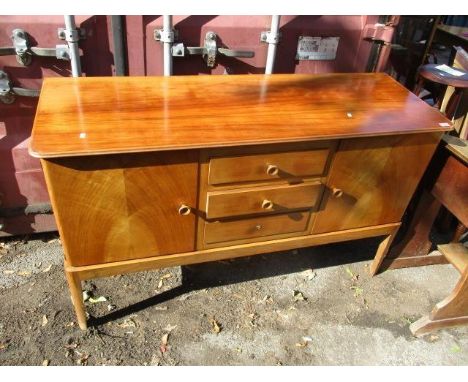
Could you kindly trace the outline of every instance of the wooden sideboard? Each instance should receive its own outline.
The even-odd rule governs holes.
[[[376,273],[399,227],[403,213],[444,131],[452,129],[450,122],[387,75],[386,74],[270,75],[73,78],[52,78],[44,80],[30,143],[30,154],[41,159],[65,254],[65,270],[80,328],[87,328],[81,286],[82,280],[141,270],[203,262],[376,236],[383,237],[370,271]]]

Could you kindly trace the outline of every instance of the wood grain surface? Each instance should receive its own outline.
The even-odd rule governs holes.
[[[323,185],[319,182],[308,182],[303,184],[293,185],[280,185],[261,187],[255,187],[244,189],[239,189],[228,191],[207,192],[206,213],[206,219],[212,219],[244,215],[286,212],[289,210],[306,209],[316,209],[322,193]],[[268,201],[270,206],[263,205]]]
[[[450,155],[447,160],[432,189],[432,194],[464,225],[468,228],[468,168],[467,164],[458,159],[454,156]]]
[[[341,141],[332,163],[326,191],[312,230],[312,234],[352,229],[362,227],[399,222],[440,140],[440,133],[392,136],[388,137],[360,138]],[[335,197],[332,192],[334,188],[342,191],[341,197]]]
[[[220,157],[211,159],[209,166],[209,176],[208,183],[214,185],[241,182],[247,182],[277,179],[286,179],[295,178],[300,179],[304,177],[319,176],[323,174],[330,150],[326,148],[303,151],[271,152],[263,154],[257,154]]]
[[[48,188],[68,263],[73,266],[96,264],[174,253],[195,251],[196,216],[192,213],[182,217],[177,210],[183,204],[195,209],[197,204],[198,160],[198,152],[190,150],[177,153],[148,153],[94,157],[66,158],[42,160]]]
[[[330,233],[292,237],[267,241],[244,244],[218,248],[213,248],[192,252],[158,256],[153,257],[86,266],[77,267],[65,262],[65,270],[68,272],[78,272],[82,280],[109,276],[112,275],[151,269],[193,264],[239,257],[250,256],[258,254],[283,251],[291,249],[357,239],[387,235],[395,231],[399,224],[390,224],[388,225],[376,226]]]
[[[224,246],[233,245],[229,242],[243,240],[242,243],[255,241],[267,241],[273,238],[278,238],[278,235],[289,236],[305,234],[307,229],[308,223],[311,214],[309,211],[295,212],[287,214],[282,214],[270,216],[259,216],[248,219],[240,219],[223,221],[207,222],[205,225],[205,233],[204,231],[205,244],[223,243]],[[235,243],[240,245],[240,242]]]
[[[455,243],[453,242],[448,244],[438,245],[438,249],[457,270],[462,274],[468,269],[468,249],[461,243]]]
[[[401,134],[451,130],[451,122],[387,75],[379,73],[304,75],[300,74],[144,77],[105,77],[45,78],[42,88],[30,143],[30,154],[37,157],[55,157],[229,146],[252,144],[307,141],[322,139]]]

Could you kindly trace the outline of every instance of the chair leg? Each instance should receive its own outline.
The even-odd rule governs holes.
[[[416,85],[413,91],[413,93],[417,96],[419,96],[423,89],[424,84],[424,80],[421,76],[418,80]]]
[[[417,337],[425,336],[424,335],[441,329],[463,325],[468,325],[468,316],[449,319],[436,320],[432,320],[429,316],[425,316],[410,325],[410,329],[413,335]]]
[[[466,227],[460,222],[458,222],[458,224],[454,233],[454,235],[451,241],[456,243],[460,241],[461,237],[465,232],[466,231]]]
[[[65,271],[66,276],[71,294],[72,301],[75,311],[80,329],[85,330],[87,329],[87,324],[86,315],[83,298],[83,294],[82,289],[81,280],[76,272],[69,272]]]
[[[429,315],[422,318],[410,325],[411,332],[416,336],[420,336],[433,331],[449,327],[468,324],[468,272],[466,270],[458,282],[455,288],[449,296],[442,301],[438,303]]]

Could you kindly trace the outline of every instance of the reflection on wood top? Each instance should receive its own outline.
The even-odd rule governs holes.
[[[108,77],[48,78],[44,80],[34,124],[29,152],[35,157],[53,157],[227,146],[383,135],[388,135],[451,130],[451,123],[436,110],[429,106],[387,75],[378,73],[361,73],[355,74],[301,75],[297,74],[195,76],[151,77]]]

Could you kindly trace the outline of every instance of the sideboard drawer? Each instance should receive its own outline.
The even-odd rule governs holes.
[[[316,207],[320,201],[323,185],[319,181],[294,185],[288,185],[260,187],[222,191],[207,192],[206,209],[206,218],[211,219],[253,214],[277,212],[296,209],[310,209]]]
[[[320,177],[325,171],[326,165],[330,150],[330,147],[321,147],[321,148],[299,151],[278,152],[228,156],[211,158],[209,164],[209,170],[208,183],[212,185],[226,184],[239,182],[260,181],[289,178]]]
[[[294,232],[297,235],[303,234],[307,229],[309,219],[311,214],[310,211],[301,211],[269,216],[261,216],[254,218],[238,220],[224,221],[206,222],[204,236],[205,240],[205,244],[210,245],[240,240],[247,241],[261,237],[264,240],[268,240],[268,236],[286,235],[293,236]]]

